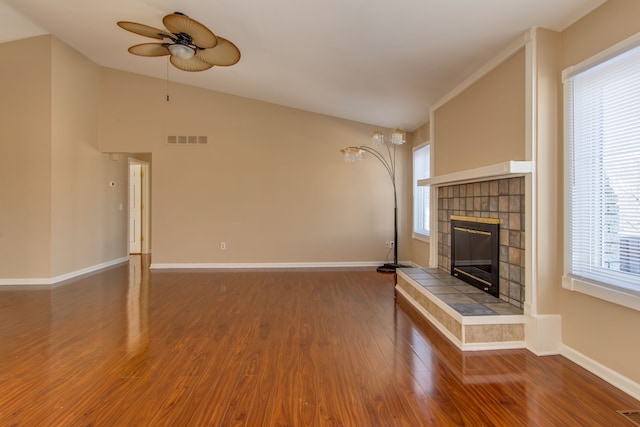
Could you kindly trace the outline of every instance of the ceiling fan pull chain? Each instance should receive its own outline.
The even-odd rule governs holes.
[[[170,102],[169,85],[169,66],[170,62],[168,57],[167,59],[166,66],[167,66],[167,70],[166,87],[166,101],[169,102]]]

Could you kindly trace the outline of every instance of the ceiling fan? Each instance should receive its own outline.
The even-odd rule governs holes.
[[[160,43],[145,43],[132,46],[127,50],[134,55],[150,57],[170,55],[170,61],[176,68],[186,71],[202,71],[217,66],[232,66],[240,60],[240,51],[232,42],[216,35],[202,24],[178,11],[163,17],[163,23],[167,30],[155,28],[142,24],[126,21],[120,21],[116,24],[126,30],[136,34],[164,41]]]

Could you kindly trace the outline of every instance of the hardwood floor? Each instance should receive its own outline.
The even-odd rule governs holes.
[[[461,353],[427,323],[421,327],[393,300],[393,276],[367,270],[267,271],[173,271],[151,272],[134,257],[132,264],[113,268],[68,283],[50,290],[0,289],[0,426],[168,426],[385,426],[634,426],[615,411],[619,409],[640,409],[640,403],[560,356],[537,357],[525,350]]]

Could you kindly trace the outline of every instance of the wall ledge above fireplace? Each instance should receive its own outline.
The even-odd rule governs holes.
[[[436,176],[430,178],[418,180],[418,186],[434,186],[434,187],[480,181],[506,178],[511,177],[523,176],[532,172],[533,166],[531,161],[507,161],[498,164],[472,169]]]

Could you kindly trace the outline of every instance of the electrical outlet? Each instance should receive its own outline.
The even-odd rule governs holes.
[[[385,241],[385,247],[390,248],[394,248],[395,244],[394,241]]]
[[[226,242],[221,242],[220,245],[220,249],[222,250],[226,250]]]

